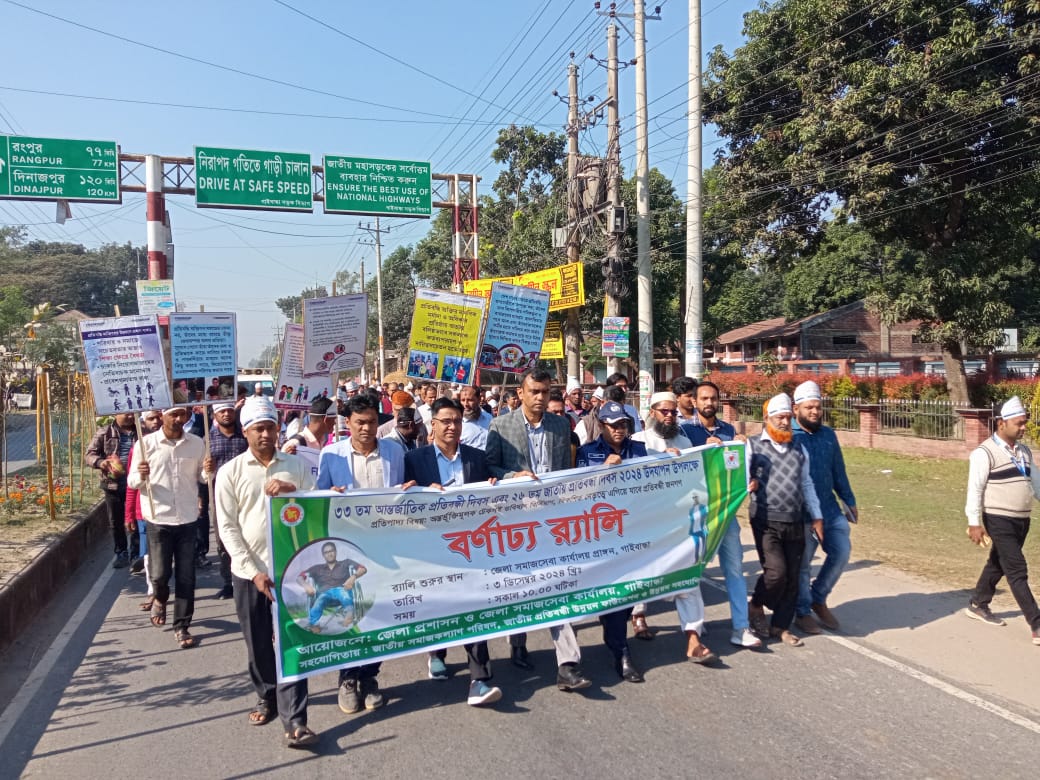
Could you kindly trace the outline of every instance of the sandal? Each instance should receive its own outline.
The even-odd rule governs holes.
[[[687,656],[688,660],[691,662],[704,665],[712,663],[718,660],[718,656],[709,649],[705,644],[699,644],[692,654]]]
[[[198,642],[196,638],[191,635],[187,629],[182,629],[175,632],[175,639],[179,644],[181,649],[189,649],[197,646]]]
[[[165,626],[166,620],[166,604],[154,600],[150,610],[150,620],[153,625],[157,627]]]
[[[292,727],[292,731],[286,733],[287,747],[296,749],[303,748],[315,744],[319,738],[317,734],[304,725]]]
[[[248,717],[249,723],[254,726],[262,726],[272,721],[277,715],[275,703],[264,699],[259,699]]]
[[[154,597],[150,597],[145,601],[140,603],[139,608],[141,611],[150,612],[154,603],[155,599]]]
[[[639,639],[648,641],[655,638],[647,623],[644,615],[640,614],[631,616],[634,636]]]
[[[773,627],[770,632],[770,637],[775,638],[792,647],[800,647],[804,644],[801,638],[792,632],[786,629],[780,629]]]

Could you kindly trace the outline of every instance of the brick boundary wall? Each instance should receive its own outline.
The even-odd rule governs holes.
[[[19,572],[0,588],[0,650],[5,649],[35,618],[73,574],[101,540],[111,538],[104,502],[100,502],[85,513],[74,515],[70,526],[44,548]]]

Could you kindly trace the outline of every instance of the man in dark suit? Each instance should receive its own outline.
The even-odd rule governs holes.
[[[527,476],[536,480],[541,475],[573,467],[569,422],[562,417],[546,414],[552,376],[546,371],[536,369],[524,373],[519,390],[520,406],[510,414],[498,417],[490,424],[486,449],[487,462],[491,475],[498,479]],[[580,669],[580,651],[574,631],[570,624],[550,628],[559,665],[557,683],[559,690],[572,691],[587,687],[591,684]],[[527,658],[526,633],[510,636],[512,663],[520,668],[532,668]]]
[[[490,475],[484,453],[478,449],[460,443],[464,410],[459,402],[448,398],[438,398],[431,406],[432,444],[409,451],[405,456],[405,480],[424,487],[449,488],[467,483],[496,480]],[[483,640],[463,645],[467,654],[471,680],[467,702],[474,706],[493,703],[501,699],[501,689],[487,685],[491,675],[487,642]],[[430,652],[428,658],[429,678],[436,680],[447,680],[449,675],[445,664],[446,648]]]

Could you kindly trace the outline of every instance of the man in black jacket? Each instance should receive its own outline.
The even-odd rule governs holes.
[[[460,443],[464,410],[459,402],[446,398],[439,398],[431,405],[432,444],[408,451],[405,455],[405,482],[414,481],[418,486],[446,488],[473,482],[488,481],[495,483],[489,472],[484,452]],[[464,644],[468,660],[471,679],[467,703],[474,706],[493,703],[501,699],[501,690],[486,683],[491,677],[488,646],[485,640]],[[445,680],[449,678],[445,663],[446,649],[430,652],[428,662],[430,679]]]
[[[129,565],[128,543],[125,525],[125,509],[127,478],[127,461],[137,437],[133,413],[115,414],[114,423],[99,427],[85,453],[85,463],[92,468],[100,470],[100,481],[113,538],[115,557],[112,564],[113,568],[123,568]]]

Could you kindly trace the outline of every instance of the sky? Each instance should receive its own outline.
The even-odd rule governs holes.
[[[314,165],[326,154],[431,162],[433,173],[479,173],[481,193],[487,193],[498,171],[490,156],[498,130],[510,124],[533,124],[542,132],[563,131],[568,107],[552,91],[565,95],[571,51],[580,67],[579,94],[597,103],[605,97],[606,71],[587,55],[605,60],[607,19],[597,14],[592,0],[543,0],[365,3],[323,0],[181,0],[176,4],[120,2],[109,0],[0,0],[0,133],[117,142],[124,153],[191,157],[195,145],[310,153]],[[285,320],[273,300],[321,283],[329,287],[336,272],[374,269],[374,249],[359,226],[372,218],[323,214],[319,202],[311,214],[196,208],[192,196],[170,195],[166,199],[175,245],[174,290],[186,309],[237,313],[239,364],[245,366],[276,338]],[[689,13],[684,0],[664,0],[658,20],[646,21],[650,164],[671,178],[685,200]],[[107,243],[146,245],[145,194],[124,193],[122,205],[72,204],[73,220],[55,225],[53,202],[0,201],[0,225],[27,225],[31,239],[78,242],[92,248]],[[702,45],[705,56],[716,44],[731,52],[740,45],[743,14],[758,4],[747,0],[702,0]],[[635,67],[626,67],[619,76],[622,164],[634,171]],[[427,219],[382,218],[384,257],[397,246],[415,244],[429,231]],[[605,121],[581,134],[582,154],[604,153]],[[619,58],[633,59],[632,19],[620,18]],[[703,160],[709,165],[719,140],[706,128]],[[632,14],[631,0],[618,3],[618,14]]]

